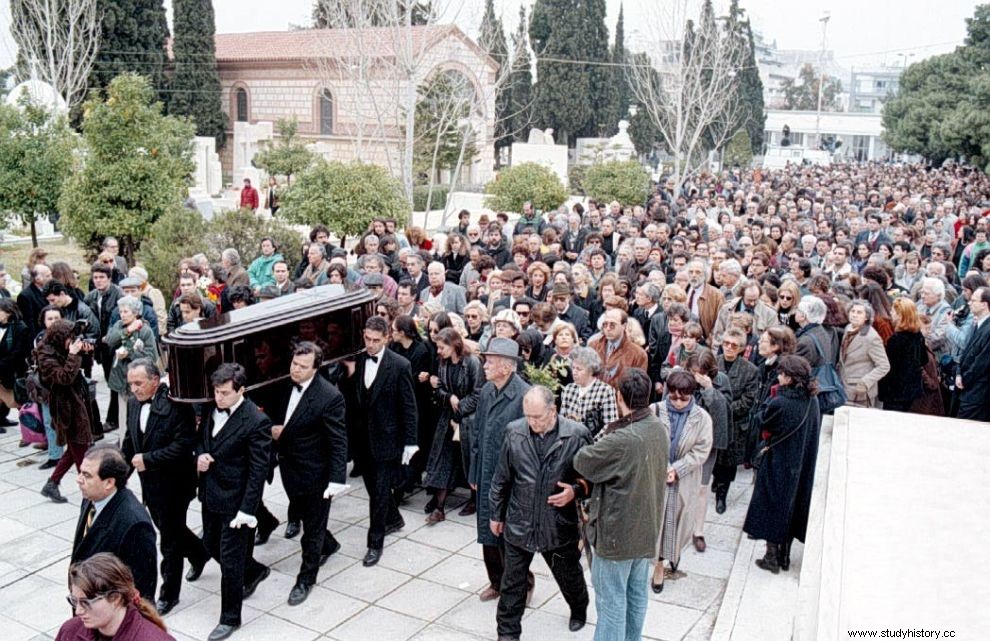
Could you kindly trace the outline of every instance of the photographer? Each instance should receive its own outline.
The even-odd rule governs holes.
[[[50,392],[50,407],[52,423],[56,432],[58,444],[67,446],[64,453],[41,491],[42,495],[58,503],[68,502],[59,492],[59,482],[74,463],[78,470],[86,451],[92,443],[88,388],[81,371],[83,354],[92,352],[93,346],[86,343],[81,336],[73,335],[74,325],[66,320],[59,318],[44,333],[34,355],[42,385]]]

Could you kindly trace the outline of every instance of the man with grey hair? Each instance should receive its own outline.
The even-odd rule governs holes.
[[[221,256],[221,264],[227,271],[226,286],[229,288],[239,285],[250,286],[250,279],[248,273],[241,264],[241,259],[238,251],[233,248],[227,248],[222,251]]]
[[[127,382],[130,392],[127,424],[122,446],[123,456],[132,469],[138,472],[142,489],[142,498],[160,535],[162,583],[156,604],[159,614],[166,614],[178,605],[184,558],[192,564],[185,578],[194,582],[201,574],[209,556],[203,541],[188,528],[186,521],[189,504],[195,495],[197,476],[191,462],[196,442],[196,418],[190,405],[170,401],[168,384],[161,381],[161,372],[153,361],[139,358],[127,366]]]
[[[945,300],[945,283],[938,278],[926,277],[921,280],[919,293],[920,299],[917,307],[918,313],[931,320],[931,328],[927,337],[927,343],[938,358],[945,354],[951,353],[952,347],[946,333],[946,328],[952,321],[952,314],[951,307]]]
[[[427,268],[427,272],[429,287],[420,292],[419,299],[421,304],[433,302],[438,303],[443,309],[460,315],[466,303],[465,289],[460,286],[446,280],[446,269],[443,263],[434,260]]]
[[[728,299],[738,296],[738,286],[743,274],[742,267],[738,260],[733,258],[722,261],[719,265],[719,273],[721,284],[720,292]]]
[[[707,266],[703,260],[693,258],[687,265],[689,284],[688,293],[688,307],[692,316],[701,325],[705,338],[709,337],[718,318],[720,310],[725,302],[725,296],[717,289],[707,282],[708,272]]]
[[[636,238],[632,244],[633,258],[623,266],[621,276],[629,279],[629,282],[634,283],[638,282],[640,269],[646,265],[649,261],[649,254],[652,247],[650,241],[645,238]]]
[[[504,442],[490,488],[490,528],[493,534],[504,538],[504,570],[496,619],[499,639],[518,639],[522,631],[521,622],[525,609],[530,565],[535,554],[540,553],[548,565],[570,609],[569,630],[575,632],[585,625],[589,597],[580,561],[578,513],[573,503],[589,496],[591,486],[573,468],[573,456],[592,440],[588,430],[582,424],[557,416],[554,392],[543,386],[529,388],[523,398],[524,417],[507,424]]]
[[[478,542],[482,545],[484,561],[490,584],[480,595],[482,602],[499,598],[505,569],[502,537],[490,528],[493,517],[490,490],[509,423],[523,417],[523,397],[530,387],[516,372],[519,361],[519,346],[514,340],[497,337],[490,340],[487,351],[481,353],[485,358],[483,368],[487,381],[478,394],[478,402],[470,441],[469,484],[476,493]]]

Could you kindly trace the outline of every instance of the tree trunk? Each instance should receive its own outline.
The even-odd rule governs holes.
[[[30,223],[30,227],[32,243],[32,248],[38,248],[38,241],[35,221],[33,217]]]

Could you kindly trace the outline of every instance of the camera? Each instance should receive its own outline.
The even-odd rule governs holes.
[[[81,337],[87,329],[89,324],[87,320],[83,319],[80,319],[75,321],[72,332],[72,336],[75,338]]]

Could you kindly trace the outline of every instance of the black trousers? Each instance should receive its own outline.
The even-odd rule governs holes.
[[[119,413],[118,402],[118,398],[116,393],[111,393],[106,418],[106,422],[111,425],[117,425]],[[107,347],[107,352],[101,356],[101,365],[104,375],[104,381],[107,381],[113,364],[113,358],[109,354],[109,350]],[[102,433],[102,429],[99,431]]]
[[[367,542],[368,548],[379,549],[383,547],[385,532],[388,527],[404,522],[399,511],[393,493],[393,489],[401,479],[401,466],[399,460],[375,461],[365,459],[360,461],[363,472],[363,478],[369,498],[370,520]]]
[[[290,497],[290,512],[296,507],[297,515],[302,525],[302,533],[300,539],[302,550],[302,563],[297,579],[298,583],[308,585],[316,584],[320,558],[324,554],[330,554],[337,546],[337,541],[327,527],[331,501],[323,498],[322,493]]]
[[[713,489],[724,485],[725,490],[727,491],[730,484],[735,480],[738,466],[722,465],[716,463],[712,471]]]
[[[221,565],[221,612],[220,623],[228,625],[240,625],[244,586],[254,580],[265,570],[265,566],[255,560],[253,554],[255,530],[247,527],[231,528],[229,524],[236,514],[222,514],[213,512],[204,508],[202,514],[204,543],[211,556]]]
[[[172,601],[179,598],[184,562],[187,558],[192,564],[199,565],[203,564],[211,557],[202,540],[188,528],[186,521],[190,499],[172,498],[159,501],[149,500],[147,506],[151,517],[160,534],[160,547],[161,553],[160,572],[162,580],[159,595],[161,599]]]
[[[535,553],[504,541],[504,573],[502,578],[496,618],[498,636],[518,637],[521,633],[521,620],[524,613],[527,593],[532,584],[529,568]],[[589,597],[580,561],[581,554],[576,541],[556,549],[545,551],[541,553],[550,568],[554,578],[571,610],[571,615],[575,618],[585,619],[589,601]]]
[[[501,538],[498,545],[482,545],[483,560],[491,587],[496,590],[500,590],[505,569],[504,550],[503,541]]]
[[[257,511],[257,516],[259,523],[259,529],[263,529],[272,530],[279,525],[280,521],[266,506],[262,500]],[[301,518],[298,507],[294,503],[292,498],[290,498],[287,513],[287,520],[290,522],[299,522],[303,519]]]

